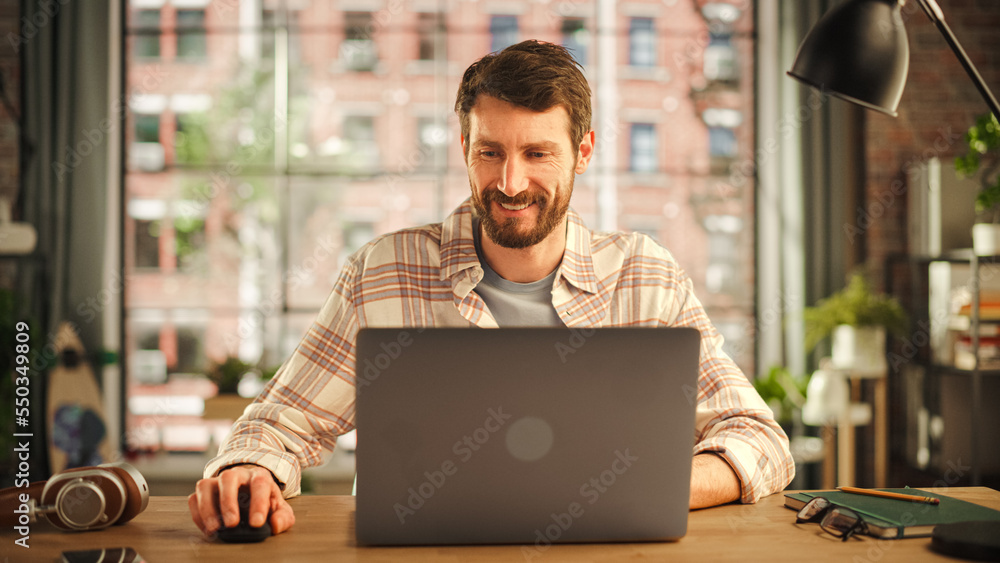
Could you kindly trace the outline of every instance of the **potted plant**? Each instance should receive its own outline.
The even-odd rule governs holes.
[[[239,358],[234,356],[229,356],[221,363],[214,364],[209,370],[207,374],[208,379],[217,385],[219,394],[237,394],[239,385],[244,375],[255,370],[255,366],[245,362]]]
[[[771,367],[766,376],[760,376],[754,379],[753,384],[758,393],[768,405],[774,414],[775,419],[790,437],[792,434],[791,429],[795,418],[794,413],[804,405],[808,379],[793,377],[787,368],[777,365]]]
[[[956,171],[962,176],[971,178],[978,175],[981,185],[981,189],[975,200],[976,212],[980,219],[973,227],[973,248],[976,255],[1000,255],[1000,173],[1000,123],[994,115],[986,114],[979,117],[966,134],[967,151],[965,155],[958,157],[955,162]]]
[[[811,350],[821,341],[832,336],[832,360],[834,368],[868,370],[881,373],[885,367],[885,345],[887,333],[902,334],[908,329],[908,322],[906,314],[899,302],[893,297],[883,294],[875,294],[864,274],[854,273],[845,288],[818,302],[815,306],[805,308],[804,314],[806,346]]]

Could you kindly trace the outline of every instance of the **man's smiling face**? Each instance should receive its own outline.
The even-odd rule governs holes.
[[[497,245],[508,248],[525,248],[539,243],[564,222],[573,188],[575,174],[585,171],[593,148],[591,135],[587,136],[579,147],[574,147],[570,137],[569,115],[561,105],[539,112],[510,104],[487,95],[480,95],[470,113],[468,138],[463,138],[473,202],[485,233]]]

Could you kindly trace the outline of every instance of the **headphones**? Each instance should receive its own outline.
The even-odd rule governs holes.
[[[132,466],[122,461],[93,467],[84,467],[69,469],[54,475],[47,481],[34,482],[27,487],[13,487],[0,490],[0,526],[26,526],[40,515],[57,528],[72,531],[98,530],[114,524],[124,524],[147,508],[149,496],[148,485],[144,477]]]

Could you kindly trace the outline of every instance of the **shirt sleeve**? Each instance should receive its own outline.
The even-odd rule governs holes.
[[[359,327],[351,293],[358,269],[348,262],[318,316],[293,353],[258,397],[235,423],[225,442],[220,447],[218,455],[207,464],[203,475],[210,478],[229,466],[246,463],[256,464],[270,470],[281,487],[286,498],[298,495],[301,491],[301,469],[322,464],[324,451],[333,451],[338,436],[353,429],[355,421],[354,341]]]
[[[772,412],[733,360],[722,350],[723,338],[709,320],[702,306],[694,295],[691,280],[684,275],[684,281],[676,296],[675,308],[678,312],[674,325],[695,327],[701,334],[701,343],[697,398],[694,454],[713,452],[723,457],[735,471],[741,483],[741,502],[754,503],[762,497],[783,490],[795,476],[795,467],[789,448],[788,437],[775,420]]]

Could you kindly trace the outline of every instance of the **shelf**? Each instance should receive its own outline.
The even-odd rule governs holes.
[[[939,371],[957,375],[966,375],[970,376],[974,374],[976,370],[959,368],[954,366],[939,364],[931,364],[930,367]],[[979,374],[983,376],[997,377],[1000,376],[1000,369],[980,369]]]

